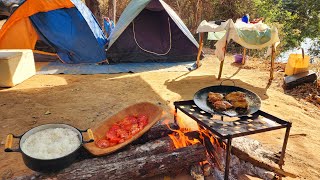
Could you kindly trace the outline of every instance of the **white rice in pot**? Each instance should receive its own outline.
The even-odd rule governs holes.
[[[70,129],[66,128],[49,128],[51,129],[46,129],[35,133],[29,136],[22,144],[21,148],[23,152],[31,157],[38,159],[54,159],[62,157],[71,153],[77,149],[81,145],[80,140],[77,133]]]

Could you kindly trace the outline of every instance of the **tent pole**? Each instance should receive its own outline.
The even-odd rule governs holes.
[[[200,32],[199,45],[198,53],[197,58],[197,60],[196,63],[198,69],[200,66],[200,59],[203,46],[203,40],[204,32]]]
[[[246,48],[244,46],[243,53],[242,64],[244,65],[246,61]]]
[[[53,56],[57,56],[57,54],[55,53],[51,53],[37,50],[33,50],[32,49],[33,53],[45,55]]]
[[[115,25],[116,22],[116,0],[113,0],[113,21]]]
[[[223,67],[226,54],[227,48],[227,43],[228,45],[227,39],[229,38],[226,38],[225,46],[224,51],[224,57],[222,61],[220,63],[220,67],[219,71],[218,80],[220,80],[222,72]]]
[[[270,77],[269,81],[272,81],[274,77],[273,72],[274,74],[274,66],[275,62],[274,64],[275,58],[275,48],[274,43],[271,48],[272,48],[271,59],[271,64],[270,73]]]

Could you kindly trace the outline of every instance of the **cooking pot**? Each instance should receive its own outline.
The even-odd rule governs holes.
[[[26,166],[31,169],[35,171],[46,173],[59,171],[68,166],[72,164],[76,159],[79,154],[80,147],[84,144],[89,143],[94,141],[94,137],[92,132],[91,129],[84,130],[80,130],[72,126],[65,124],[45,124],[31,129],[20,136],[16,136],[12,134],[8,134],[7,137],[5,145],[5,152],[21,152],[22,154],[23,160]],[[22,145],[29,136],[37,132],[47,129],[51,129],[52,128],[66,128],[76,132],[81,143],[80,144],[78,148],[72,152],[64,156],[58,158],[52,159],[39,159],[32,157],[28,155],[21,149]],[[20,139],[19,143],[19,147],[16,149],[12,149],[13,138],[17,138]],[[90,139],[91,140],[85,141],[84,141],[82,133],[87,132]]]

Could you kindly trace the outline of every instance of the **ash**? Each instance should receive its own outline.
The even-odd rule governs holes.
[[[231,154],[229,174],[229,180],[237,180],[239,176],[245,174],[257,177],[262,179],[269,180],[274,179],[275,173],[268,171],[258,167],[253,166],[251,163],[243,161],[234,155]],[[274,166],[276,164],[268,157],[274,157],[274,152],[264,149],[262,145],[259,141],[255,140],[245,137],[240,137],[232,139],[232,146],[237,148],[243,151],[256,159]],[[221,158],[219,158],[221,164],[225,167],[225,150],[220,147],[214,145],[217,152]],[[213,177],[218,180],[224,180],[224,171],[219,171],[216,167],[213,171]]]

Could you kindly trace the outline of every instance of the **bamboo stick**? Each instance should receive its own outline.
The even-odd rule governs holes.
[[[201,67],[200,66],[200,59],[203,46],[203,42],[204,32],[200,32],[199,44],[198,55],[197,56],[197,60],[196,65],[197,63],[197,68]]]

